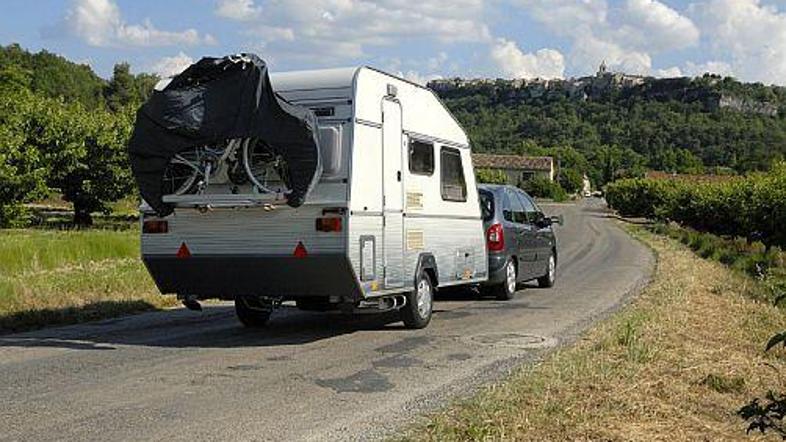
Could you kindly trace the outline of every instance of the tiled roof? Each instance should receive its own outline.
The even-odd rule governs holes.
[[[548,171],[552,170],[553,164],[553,157],[533,157],[514,155],[497,155],[476,153],[472,155],[473,163],[475,168],[509,169],[528,170],[544,170]]]

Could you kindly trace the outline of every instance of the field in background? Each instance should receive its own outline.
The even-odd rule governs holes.
[[[435,415],[409,433],[408,439],[423,440],[751,440],[744,432],[747,425],[735,413],[754,397],[762,397],[768,390],[783,391],[785,387],[786,351],[779,349],[764,353],[763,349],[770,336],[786,328],[786,318],[781,309],[753,300],[761,289],[756,281],[719,263],[701,259],[674,240],[637,228],[633,233],[658,253],[658,266],[652,282],[632,304],[585,335],[576,345],[559,350],[539,365],[525,368],[507,381],[484,390],[475,397],[457,404]]]
[[[139,258],[139,231],[132,227],[124,230],[41,230],[37,229],[15,230],[0,230],[0,332],[16,331],[46,325],[72,323],[104,318],[127,313],[165,307],[175,302],[172,298],[160,296]]]

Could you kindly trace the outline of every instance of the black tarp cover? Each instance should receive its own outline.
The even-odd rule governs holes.
[[[128,149],[132,170],[143,198],[162,217],[172,212],[173,208],[162,201],[162,183],[164,170],[175,154],[198,146],[213,145],[235,138],[255,138],[263,141],[275,152],[281,155],[287,163],[291,192],[287,197],[287,203],[294,207],[300,206],[321,174],[321,165],[316,118],[310,110],[287,102],[272,90],[265,62],[253,53],[219,58],[203,58],[177,76],[161,91],[155,91],[148,101],[139,109]]]

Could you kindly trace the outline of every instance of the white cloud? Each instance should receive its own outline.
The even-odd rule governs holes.
[[[254,0],[219,0],[215,12],[219,16],[239,21],[252,20],[258,17],[262,13],[262,8],[254,5]]]
[[[663,69],[655,69],[652,74],[657,77],[666,78],[682,77],[683,75],[682,71],[679,67],[676,66]]]
[[[151,66],[150,70],[162,78],[167,78],[179,74],[189,66],[194,63],[194,60],[182,51],[176,55],[171,57],[163,57]]]
[[[407,80],[424,86],[430,81],[443,78],[441,75],[435,74],[431,74],[423,75],[413,70],[410,70],[406,72],[397,72],[398,76]]]
[[[517,4],[523,7],[531,16],[557,35],[571,40],[571,50],[567,57],[570,65],[576,72],[584,74],[593,72],[604,59],[611,69],[640,74],[652,74],[652,54],[685,48],[697,44],[699,39],[699,30],[690,19],[657,0],[627,0],[610,7],[606,0],[518,0]]]
[[[698,43],[700,35],[699,29],[689,18],[682,15],[675,10],[656,0],[627,0],[624,12],[624,23],[623,31],[627,37],[633,39],[627,43],[633,43],[638,47],[656,51],[680,49],[693,46]]]
[[[686,62],[685,71],[688,76],[701,76],[707,73],[715,74],[723,76],[729,76],[733,75],[733,70],[731,65],[725,62],[719,61],[711,61],[704,63],[696,63],[689,61]]]
[[[64,19],[66,29],[92,46],[154,46],[215,44],[215,38],[210,35],[201,36],[194,28],[178,32],[166,31],[157,29],[149,19],[140,24],[128,24],[123,21],[118,5],[112,0],[74,0]]]
[[[783,84],[786,80],[786,11],[781,11],[774,5],[767,5],[758,0],[709,0],[692,5],[691,9],[697,15],[708,38],[709,43],[717,54],[729,55],[731,67],[735,75],[744,80]]]
[[[502,74],[507,77],[526,78],[560,78],[564,76],[565,60],[561,53],[552,49],[541,49],[533,53],[525,53],[520,50],[515,42],[504,39],[498,39],[491,49],[490,57]]]
[[[329,63],[367,56],[368,49],[395,45],[419,40],[434,41],[442,44],[491,41],[490,33],[483,19],[484,4],[482,0],[457,0],[448,5],[442,0],[423,0],[416,2],[401,0],[269,0],[262,9],[253,9],[260,12],[253,20],[247,20],[244,14],[235,14],[236,20],[242,18],[245,22],[245,33],[261,40],[269,50],[283,58],[309,60],[313,63]],[[256,8],[251,2],[242,2],[246,7]],[[225,12],[224,17],[235,18]]]

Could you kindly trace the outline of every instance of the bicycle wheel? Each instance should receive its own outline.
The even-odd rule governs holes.
[[[243,163],[250,181],[260,191],[264,193],[286,193],[289,189],[288,166],[282,156],[275,153],[264,143],[258,140],[254,140],[248,139],[243,141]]]
[[[182,195],[193,192],[197,180],[201,173],[200,159],[201,155],[198,148],[191,150],[185,151],[175,155],[165,169],[162,182],[162,195]]]

